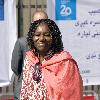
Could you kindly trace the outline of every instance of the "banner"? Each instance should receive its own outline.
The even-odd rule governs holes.
[[[90,0],[92,1],[86,0],[47,0],[47,10],[49,18],[55,21],[58,25],[61,31],[64,45],[64,49],[70,53],[77,62],[79,67],[80,72],[82,76],[84,86],[87,85],[100,85],[100,47],[100,1],[98,0]]]
[[[11,60],[12,52],[15,42],[17,38],[16,29],[16,1],[14,0],[0,0],[0,87],[7,85],[10,83],[12,74],[11,67]]]

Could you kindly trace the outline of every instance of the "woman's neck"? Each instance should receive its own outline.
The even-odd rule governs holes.
[[[45,59],[45,54],[39,54],[38,59],[39,57],[40,63]]]

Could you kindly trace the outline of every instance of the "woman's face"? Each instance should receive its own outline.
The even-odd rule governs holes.
[[[35,32],[34,34],[33,32],[33,39],[34,45],[37,49],[38,51],[42,53],[46,53],[50,48],[52,44],[52,37],[49,29],[47,25],[48,24],[40,24],[37,28]]]

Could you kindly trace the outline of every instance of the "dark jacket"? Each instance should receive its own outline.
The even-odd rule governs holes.
[[[17,76],[21,74],[23,65],[23,61],[25,56],[25,53],[28,49],[26,38],[27,37],[23,37],[21,38],[20,38],[16,41],[12,55],[11,66],[12,70]]]
[[[20,91],[21,87],[22,76],[22,72],[23,64],[25,56],[25,53],[28,49],[27,40],[26,42],[26,37],[22,37],[18,39],[15,44],[12,55],[11,65],[12,71],[13,71],[15,75],[14,84],[14,100],[19,100]]]

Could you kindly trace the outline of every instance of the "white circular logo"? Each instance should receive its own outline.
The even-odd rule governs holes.
[[[61,10],[60,14],[63,16],[69,16],[72,12],[71,8],[70,7],[66,7],[66,5],[61,5]]]

